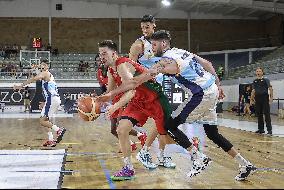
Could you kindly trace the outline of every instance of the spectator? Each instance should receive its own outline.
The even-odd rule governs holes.
[[[85,62],[84,67],[84,72],[88,72],[89,64],[89,62]]]
[[[272,103],[273,99],[273,90],[271,85],[269,79],[263,77],[264,73],[262,67],[257,67],[256,72],[257,79],[254,80],[252,86],[253,89],[251,95],[251,106],[255,101],[256,112],[258,119],[258,130],[255,132],[260,134],[265,132],[264,131],[264,127],[263,114],[265,115],[265,120],[268,133],[266,134],[272,135],[272,128],[270,114],[270,104]]]
[[[49,42],[46,48],[46,51],[50,51],[51,53],[52,50],[52,48]]]
[[[79,72],[83,72],[84,62],[81,60],[79,64],[78,72],[79,70]]]
[[[53,49],[52,53],[54,56],[58,56],[59,53],[58,48],[54,48],[56,49]]]
[[[216,112],[218,116],[223,117],[223,104],[225,96],[219,99],[217,104],[216,107]]]
[[[24,92],[23,91],[24,103],[25,111],[24,112],[28,111],[27,110],[27,108],[30,113],[31,111],[31,107],[30,103],[31,99],[30,91],[28,86],[26,86]]]
[[[251,92],[251,86],[246,86],[246,89],[244,93],[241,97],[241,104],[245,105],[242,107],[244,107],[243,110],[243,116],[246,116],[247,114],[251,115],[251,109],[250,111],[251,104],[250,106]]]
[[[219,66],[216,73],[217,73],[217,75],[220,81],[221,79],[222,81],[224,74],[224,70],[222,66]]]

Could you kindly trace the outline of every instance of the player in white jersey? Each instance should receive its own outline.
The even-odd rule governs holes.
[[[40,125],[49,129],[48,134],[48,140],[42,145],[44,146],[53,147],[62,140],[62,138],[66,130],[65,128],[61,127],[60,128],[55,125],[50,121],[50,117],[51,117],[55,114],[59,107],[61,102],[56,83],[53,76],[49,71],[49,65],[47,61],[48,60],[43,60],[40,65],[40,68],[41,72],[34,77],[24,82],[20,85],[16,85],[15,84],[14,89],[21,89],[25,86],[29,84],[37,81],[40,80],[42,81],[42,87],[45,98],[45,103],[41,112]],[[54,139],[52,131],[53,129],[56,133],[57,137],[55,141]]]
[[[240,155],[230,142],[218,132],[217,124],[216,105],[218,98],[223,98],[224,94],[218,78],[212,65],[210,62],[200,57],[185,50],[170,47],[170,41],[171,39],[169,31],[161,30],[153,34],[151,38],[153,51],[156,56],[161,57],[160,61],[145,73],[134,78],[133,80],[117,89],[107,96],[111,97],[118,93],[120,93],[134,88],[138,85],[150,79],[158,73],[162,73],[166,74],[172,78],[172,81],[180,85],[184,90],[189,91],[193,94],[191,99],[184,102],[173,112],[171,117],[166,123],[165,128],[174,140],[193,155],[193,163],[192,168],[188,174],[189,177],[197,175],[207,166],[211,159],[205,156],[196,149],[184,133],[178,129],[178,125],[188,122],[197,121],[202,123],[207,137],[219,146],[239,163],[240,167],[239,173],[235,178],[236,180],[241,181],[246,179],[252,172],[256,171],[256,167]]]
[[[155,64],[160,58],[155,57],[153,52],[151,43],[150,39],[151,35],[155,32],[156,25],[154,16],[150,15],[144,15],[141,20],[141,28],[143,35],[132,44],[130,50],[129,54],[129,58],[147,68],[149,68]],[[171,156],[164,153],[165,145],[160,143],[160,152],[158,158],[159,162],[159,166],[162,166],[168,168],[175,168],[176,164],[172,162]],[[158,135],[158,131],[154,127],[149,134],[147,138],[146,142],[142,150],[147,149],[151,146]],[[144,158],[140,158],[141,154],[140,155],[140,151],[137,156],[138,160],[145,160],[141,163],[146,167],[152,169],[158,166],[152,162],[152,159],[150,154]],[[163,79],[163,74],[158,74],[156,77],[156,81],[162,85]]]
[[[200,165],[202,168],[202,164],[198,163],[198,151],[194,150],[192,144],[178,128],[181,123],[197,121],[203,124],[206,136],[231,156],[236,159],[240,166],[240,173],[234,178],[237,180],[245,180],[249,175],[251,173],[256,170],[255,166],[241,156],[229,141],[218,132],[217,123],[216,105],[218,98],[223,98],[224,95],[219,80],[213,67],[210,62],[200,57],[185,50],[174,48],[170,48],[170,41],[171,39],[169,31],[161,30],[152,35],[152,43],[153,51],[156,56],[161,56],[162,58],[153,68],[151,72],[155,74],[161,72],[171,76],[173,82],[180,85],[184,90],[192,93],[193,95],[191,99],[183,102],[172,114],[172,118],[166,122],[166,129],[176,142],[189,151],[192,151],[197,153],[193,163],[193,167],[189,174],[189,177],[196,175],[200,172]]]
[[[155,64],[159,59],[155,57],[153,52],[152,49],[151,41],[150,40],[151,36],[155,31],[156,26],[155,22],[155,18],[151,15],[144,15],[141,20],[141,28],[143,35],[132,44],[130,49],[129,58],[139,63],[144,66],[144,67],[149,68]],[[163,78],[163,74],[158,74],[160,75],[156,76],[156,81],[160,83],[161,85]]]

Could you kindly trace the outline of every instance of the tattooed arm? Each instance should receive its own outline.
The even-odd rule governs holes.
[[[145,82],[152,79],[158,74],[160,73],[169,74],[175,74],[179,73],[179,68],[177,64],[174,60],[164,58],[166,59],[161,59],[159,62],[154,65],[148,70],[142,73],[141,75],[134,77],[121,85],[112,91],[105,95],[101,96],[96,99],[99,101],[107,101],[111,99],[116,95],[132,89],[134,89]]]

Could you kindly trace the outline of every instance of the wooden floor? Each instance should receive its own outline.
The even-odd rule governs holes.
[[[208,147],[205,149],[205,153],[212,158],[214,162],[203,173],[189,181],[185,178],[186,174],[189,170],[191,163],[181,154],[176,154],[172,157],[177,164],[177,169],[169,169],[161,168],[151,171],[144,168],[135,158],[136,154],[132,154],[135,170],[136,168],[136,177],[133,181],[115,182],[109,181],[109,176],[115,171],[122,167],[121,154],[118,154],[117,140],[110,133],[109,122],[102,118],[92,123],[81,121],[76,115],[72,118],[57,118],[56,122],[58,126],[64,126],[67,130],[63,141],[53,149],[66,149],[68,154],[66,159],[65,170],[73,170],[72,175],[66,175],[63,177],[62,188],[113,188],[152,188],[222,188],[284,188],[284,138],[278,137],[270,137],[266,135],[258,135],[251,132],[244,131],[219,126],[220,132],[231,141],[240,152],[260,169],[250,177],[248,181],[240,182],[235,181],[234,178],[238,171],[238,164],[219,148],[208,140],[207,143]],[[2,119],[0,121],[0,149],[16,150],[19,149],[44,149],[40,146],[46,137],[45,130],[39,126],[38,119]],[[147,124],[146,128],[151,127],[152,123],[150,119]],[[276,121],[284,126],[284,121]],[[232,117],[226,115],[223,117]]]

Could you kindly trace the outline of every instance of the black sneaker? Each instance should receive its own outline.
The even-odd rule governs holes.
[[[261,134],[265,133],[265,131],[259,130],[258,129],[255,133]]]
[[[268,135],[272,135],[272,131],[268,131],[267,133]]]
[[[246,179],[250,174],[254,173],[257,169],[256,167],[250,164],[250,165],[245,166],[241,166],[240,169],[239,173],[235,178],[235,180],[240,181],[246,180]]]

